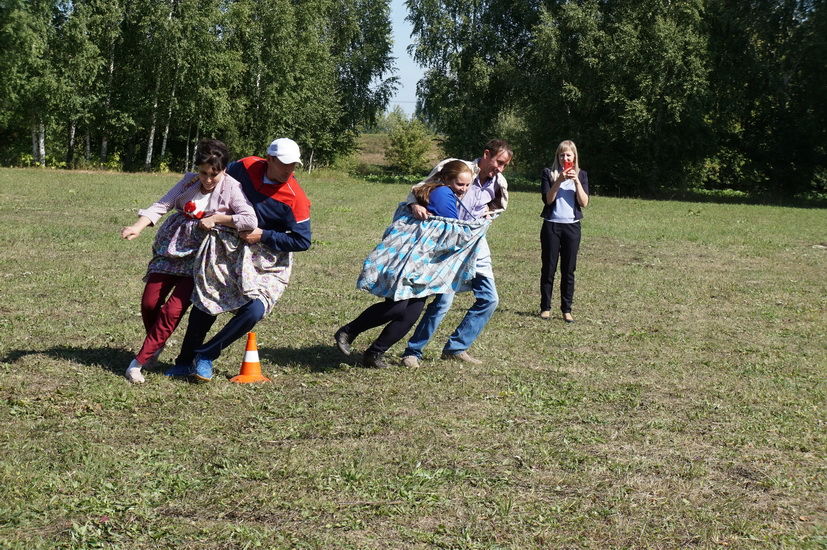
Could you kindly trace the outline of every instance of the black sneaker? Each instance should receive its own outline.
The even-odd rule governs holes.
[[[370,352],[367,351],[363,354],[362,365],[369,368],[388,368],[388,364],[384,362],[383,357],[384,353]]]
[[[349,356],[351,355],[351,346],[352,338],[344,329],[342,326],[334,335],[335,343],[337,347],[344,355]]]

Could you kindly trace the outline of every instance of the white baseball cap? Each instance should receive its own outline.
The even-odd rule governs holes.
[[[296,163],[303,166],[300,156],[300,150],[298,144],[294,141],[288,138],[278,138],[271,143],[267,150],[267,155],[277,157],[280,162],[287,164]]]

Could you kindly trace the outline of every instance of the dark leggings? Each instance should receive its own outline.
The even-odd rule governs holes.
[[[571,312],[575,283],[575,275],[576,263],[581,237],[581,228],[579,222],[571,223],[560,223],[544,221],[541,230],[541,255],[542,265],[540,285],[541,302],[540,307],[541,311],[551,310],[553,283],[559,257],[561,277],[560,283],[561,299],[561,312],[566,313]]]
[[[394,344],[402,339],[410,330],[416,322],[425,306],[426,297],[395,301],[390,299],[374,304],[366,309],[355,319],[343,327],[344,331],[353,339],[358,335],[370,329],[385,324],[384,328],[373,343],[366,351],[373,353],[384,353]]]

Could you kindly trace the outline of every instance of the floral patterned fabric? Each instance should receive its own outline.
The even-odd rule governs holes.
[[[450,292],[459,292],[471,290],[471,282],[476,273],[477,245],[484,236],[491,222],[487,219],[469,222],[434,215],[422,222],[409,215],[405,215],[398,209],[394,216],[394,221],[386,230],[382,240],[365,260],[356,287],[376,295],[396,301]]]
[[[192,276],[195,257],[198,250],[207,234],[205,230],[198,227],[198,220],[190,218],[176,210],[168,217],[157,231],[153,245],[153,256],[149,263],[144,282],[151,273],[161,273],[182,276]]]
[[[210,232],[200,246],[195,262],[193,304],[200,309],[213,315],[237,309],[255,298],[261,300],[265,306],[265,315],[270,312],[287,287],[292,269],[292,252],[275,252],[260,244],[246,245],[234,232],[219,228]]]

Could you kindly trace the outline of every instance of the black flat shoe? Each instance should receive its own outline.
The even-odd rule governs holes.
[[[575,321],[573,317],[572,318],[570,313],[568,313],[569,317],[566,317],[567,314],[563,314],[563,320],[567,323],[574,323]]]
[[[389,365],[383,360],[383,353],[369,352],[367,351],[363,353],[362,364],[364,367],[381,369],[388,368]]]
[[[334,335],[335,343],[340,352],[347,356],[351,356],[351,345],[352,339],[350,335],[342,327]]]

